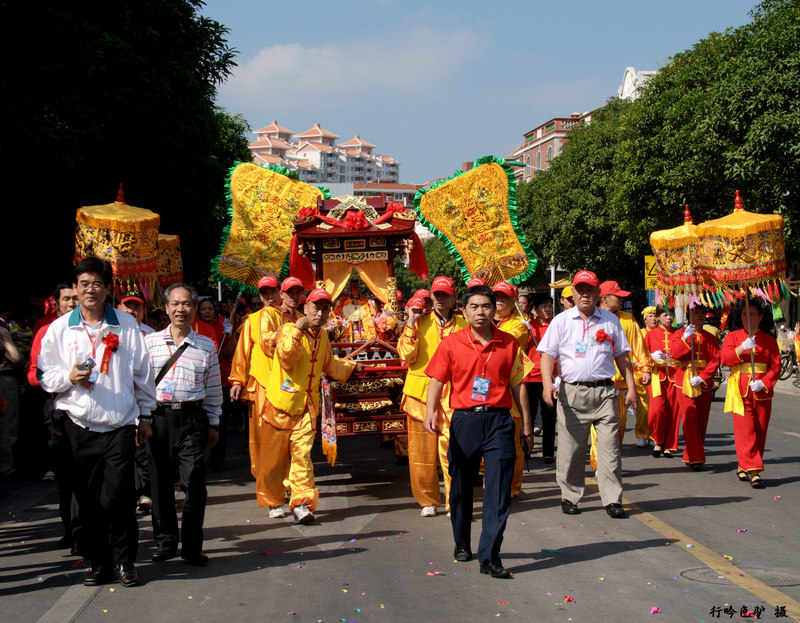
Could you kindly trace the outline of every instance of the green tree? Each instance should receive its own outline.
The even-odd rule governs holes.
[[[223,204],[225,175],[235,159],[249,159],[243,134],[248,128],[241,118],[228,115],[213,105],[216,89],[232,70],[235,51],[228,46],[226,27],[199,14],[203,4],[198,0],[127,0],[66,3],[55,0],[24,2],[0,0],[0,49],[6,62],[0,84],[0,104],[7,125],[0,137],[0,155],[5,163],[2,182],[7,226],[31,252],[27,255],[39,264],[19,281],[40,295],[70,270],[75,210],[81,206],[113,202],[118,184],[124,182],[127,203],[158,211],[162,218],[161,231],[181,234],[186,278],[198,281],[208,272],[208,263],[218,249],[219,233],[212,237]],[[3,251],[7,266],[15,249],[6,245]]]

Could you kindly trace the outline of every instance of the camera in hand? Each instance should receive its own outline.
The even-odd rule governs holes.
[[[95,367],[96,363],[91,357],[87,357],[87,359],[82,363],[78,364],[77,369],[81,371],[87,371],[91,370]]]

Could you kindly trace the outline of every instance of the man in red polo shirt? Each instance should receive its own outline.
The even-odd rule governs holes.
[[[496,309],[495,295],[488,286],[478,285],[467,289],[464,295],[464,310],[469,326],[443,339],[424,372],[431,377],[427,392],[425,428],[431,435],[437,432],[437,407],[446,383],[451,383],[450,407],[454,409],[450,427],[450,443],[448,453],[451,479],[450,502],[456,560],[467,561],[471,559],[470,535],[473,506],[472,493],[482,459],[484,463],[484,496],[482,528],[478,552],[480,572],[496,578],[507,578],[511,574],[502,565],[499,552],[511,504],[511,488],[515,458],[514,423],[511,416],[512,396],[523,417],[523,436],[526,446],[530,445],[532,436],[527,397],[522,381],[532,368],[531,362],[512,335],[494,328],[492,322]]]

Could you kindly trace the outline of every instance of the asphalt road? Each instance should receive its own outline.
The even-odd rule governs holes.
[[[423,519],[411,495],[406,466],[397,465],[391,449],[380,448],[376,438],[341,439],[337,466],[329,467],[317,449],[315,467],[321,493],[317,525],[294,526],[291,519],[270,520],[256,504],[243,433],[233,433],[228,470],[210,476],[204,547],[212,560],[206,568],[190,567],[178,559],[156,564],[148,562],[154,548],[149,517],[140,518],[139,587],[84,588],[85,563],[53,547],[60,534],[54,485],[42,482],[18,487],[3,499],[0,532],[0,620],[18,623],[58,621],[245,621],[301,623],[446,622],[514,620],[567,622],[616,621],[694,622],[741,619],[741,612],[761,610],[761,620],[795,620],[800,618],[800,539],[796,524],[800,505],[798,391],[784,381],[774,402],[767,444],[766,489],[754,490],[736,479],[731,416],[722,414],[723,387],[713,405],[707,442],[708,468],[697,473],[686,470],[679,458],[653,458],[646,450],[636,448],[630,428],[623,449],[624,495],[630,519],[612,520],[605,512],[592,485],[577,517],[561,514],[554,470],[534,457],[521,494],[514,502],[501,555],[514,577],[505,581],[478,574],[477,562],[455,563],[450,523],[445,514]],[[480,512],[476,512],[472,549],[477,549]]]

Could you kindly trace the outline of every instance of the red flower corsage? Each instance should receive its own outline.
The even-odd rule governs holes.
[[[601,328],[596,331],[595,338],[598,343],[601,343],[607,341],[611,341],[612,346],[615,350],[615,346],[613,338],[606,333],[602,328]]]
[[[115,352],[119,345],[119,337],[115,333],[109,332],[103,337],[102,342],[106,348],[111,350],[111,352]]]

